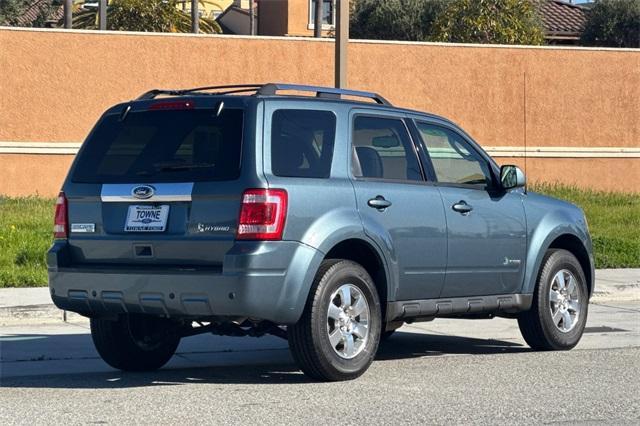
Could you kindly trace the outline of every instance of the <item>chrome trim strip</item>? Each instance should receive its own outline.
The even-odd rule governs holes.
[[[101,197],[102,202],[135,202],[139,203],[156,202],[168,202],[191,201],[194,182],[188,183],[164,183],[142,184],[130,183],[132,184],[102,184]],[[141,185],[149,185],[154,187],[155,192],[152,197],[145,199],[141,199],[137,198],[132,195],[132,189]]]

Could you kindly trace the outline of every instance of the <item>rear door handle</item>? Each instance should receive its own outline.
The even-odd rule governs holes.
[[[374,198],[368,200],[368,204],[370,207],[378,209],[380,211],[384,211],[384,210],[392,205],[392,203],[384,198],[383,196],[379,195]]]
[[[460,201],[452,205],[452,209],[457,212],[464,214],[466,214],[473,210],[472,206],[468,205],[465,200],[460,200]]]

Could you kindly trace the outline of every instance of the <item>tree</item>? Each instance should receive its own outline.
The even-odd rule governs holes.
[[[0,0],[0,25],[15,25],[17,21],[22,15],[26,6],[26,0]]]
[[[581,38],[581,42],[586,45],[598,46],[617,47],[640,48],[640,0],[600,0],[592,7]]]
[[[432,25],[436,17],[444,8],[446,0],[352,0],[352,7],[350,23],[350,38],[419,41],[428,40]]]
[[[109,0],[107,10],[107,30],[124,31],[159,32],[187,33],[191,31],[191,16],[179,9],[177,0]],[[74,5],[73,28],[92,29],[98,29],[98,14],[96,8],[87,8],[81,9],[78,5]],[[220,33],[221,29],[215,21],[208,18],[200,17],[199,28],[201,33]],[[204,0],[201,0],[200,3],[208,3]]]
[[[538,45],[543,43],[544,35],[541,20],[534,3],[530,1],[512,0],[451,0],[444,12],[437,17],[433,26],[432,40],[444,42],[503,44],[527,44]]]

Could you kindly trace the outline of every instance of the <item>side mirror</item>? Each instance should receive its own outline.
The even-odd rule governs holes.
[[[500,170],[500,181],[503,189],[511,189],[515,188],[524,187],[526,183],[526,179],[524,174],[520,168],[514,165],[503,165]]]

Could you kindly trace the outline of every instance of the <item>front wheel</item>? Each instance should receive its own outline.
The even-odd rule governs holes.
[[[292,355],[303,372],[314,379],[326,381],[350,380],[358,377],[366,371],[375,357],[381,333],[381,311],[379,299],[375,285],[366,270],[358,264],[347,260],[325,260],[321,265],[315,279],[303,314],[298,323],[288,328],[289,344]]]
[[[170,320],[142,315],[120,315],[117,321],[97,318],[92,318],[90,322],[92,338],[97,351],[105,362],[114,368],[126,371],[152,371],[160,368],[167,363],[174,354],[180,341],[180,337],[172,331],[174,325]]]
[[[583,333],[586,323],[589,299],[588,290],[584,273],[580,264],[573,254],[565,250],[555,249],[547,252],[544,258],[534,293],[532,306],[530,310],[519,315],[518,322],[523,337],[529,346],[537,350],[568,350],[577,345]]]

